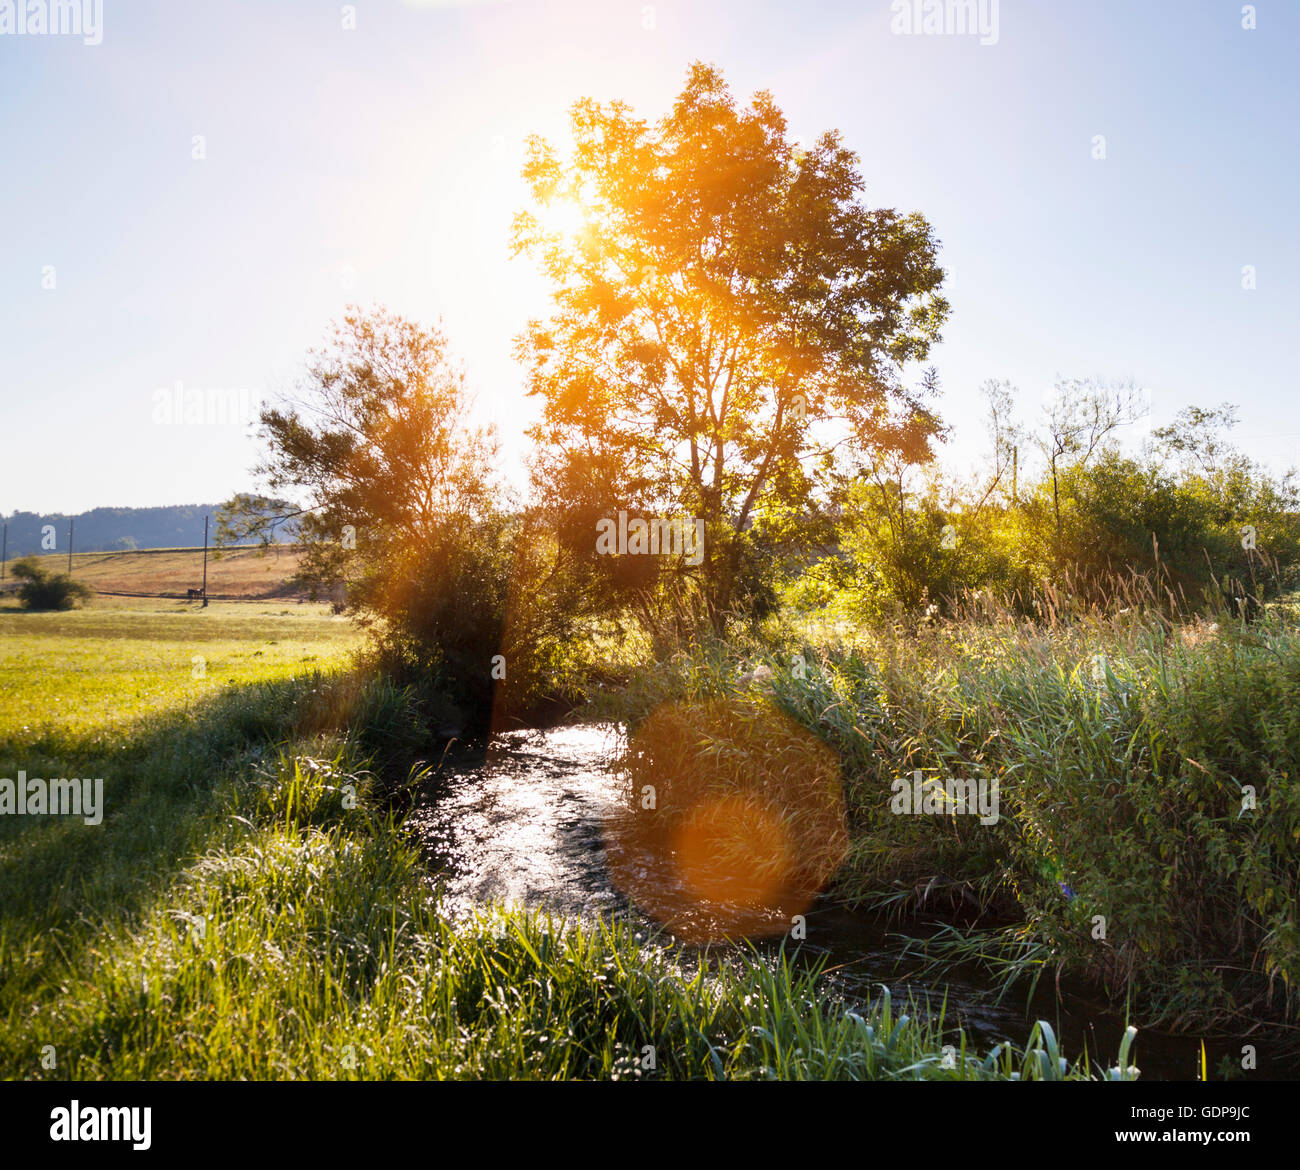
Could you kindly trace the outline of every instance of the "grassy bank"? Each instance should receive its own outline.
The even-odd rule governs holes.
[[[782,713],[834,748],[841,764],[850,845],[835,877],[835,893],[854,904],[937,916],[953,925],[930,950],[939,978],[947,960],[980,959],[998,979],[1032,979],[1062,970],[1097,982],[1120,1005],[1132,998],[1148,1022],[1161,1020],[1177,1028],[1212,1027],[1243,1035],[1270,1021],[1282,1043],[1298,1017],[1300,855],[1300,629],[1279,610],[1255,625],[1192,623],[1175,628],[1134,615],[1029,626],[1001,616],[894,633],[839,635],[788,630],[757,643],[699,648],[637,673],[609,709],[638,726],[669,701],[694,703],[697,770],[719,776],[716,759],[740,749],[705,714],[724,698],[738,711]],[[917,771],[926,782],[950,777],[996,781],[1001,803],[996,824],[961,815],[900,815],[890,806],[896,783]],[[758,664],[772,677],[743,680]]]
[[[106,701],[100,724],[80,704],[33,727],[6,707],[0,774],[104,776],[106,815],[97,827],[71,817],[0,817],[0,1075],[24,1078],[582,1077],[659,1078],[1048,1078],[1087,1075],[1082,1065],[1065,1066],[1049,1030],[1034,1031],[1027,1055],[1007,1047],[976,1055],[938,1020],[909,1016],[886,998],[858,1014],[819,995],[816,975],[745,956],[715,969],[681,969],[673,955],[624,926],[578,929],[521,912],[487,909],[469,922],[448,923],[386,797],[409,778],[419,733],[409,693],[349,674],[339,654],[306,676],[249,678],[171,707],[137,677],[121,691],[132,719],[124,725]],[[37,660],[51,630],[9,613],[3,646],[8,669]],[[45,663],[47,700],[77,691],[88,662]],[[142,689],[155,697],[134,707],[129,700]]]

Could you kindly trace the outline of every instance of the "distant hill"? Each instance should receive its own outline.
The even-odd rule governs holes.
[[[214,541],[218,503],[144,508],[97,508],[71,517],[67,514],[18,512],[0,519],[7,523],[7,557],[11,560],[25,555],[68,551],[69,520],[74,520],[73,548],[75,552],[122,551],[202,546],[205,514],[213,517],[209,540]],[[53,525],[55,545],[41,547],[46,525]]]

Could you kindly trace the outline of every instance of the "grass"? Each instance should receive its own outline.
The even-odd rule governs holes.
[[[1043,1059],[1037,1042],[1026,1055],[1005,1046],[979,1058],[934,1020],[900,1014],[885,993],[871,1009],[856,1014],[818,997],[815,973],[750,958],[718,971],[686,970],[627,924],[578,929],[515,910],[488,908],[467,921],[447,921],[393,823],[370,811],[349,821],[331,792],[349,771],[305,772],[330,815],[322,825],[294,814],[300,802],[271,800],[244,832],[181,870],[135,922],[103,930],[28,1018],[11,1019],[3,1054],[8,1074],[84,1078],[427,1078],[983,1079],[1080,1077],[1086,1070]],[[285,788],[300,786],[305,773],[285,756],[270,773]],[[58,1064],[42,1071],[38,1056],[49,1046]]]
[[[101,606],[61,613],[30,613],[14,608],[0,609],[0,688],[5,696],[5,716],[0,728],[0,751],[7,753],[38,748],[44,742],[99,733],[101,744],[116,740],[129,725],[152,713],[184,710],[211,697],[227,686],[285,678],[334,663],[358,645],[358,631],[344,619],[328,617],[328,607],[214,602],[206,609],[180,603],[154,601],[131,607]]]
[[[81,994],[38,1017],[38,1036],[67,1056],[76,1078],[573,1078],[988,1079],[1020,1075],[1058,1079],[1081,1071],[1002,1048],[980,1060],[956,1046],[945,1054],[940,1021],[919,1022],[895,1011],[886,994],[867,1014],[838,1011],[817,999],[814,975],[754,961],[720,978],[702,969],[684,973],[624,924],[577,930],[519,911],[490,909],[457,924],[438,917],[434,898],[418,889],[413,858],[383,831],[358,840],[345,833],[275,831],[240,848],[206,857],[180,877],[172,903],[155,910],[139,931],[96,953]]]
[[[104,775],[107,816],[98,828],[70,819],[3,818],[0,835],[0,1076],[23,1078],[729,1078],[1059,1079],[1092,1075],[1085,1062],[1063,1063],[1049,1028],[1036,1027],[1025,1052],[1006,1045],[977,1054],[938,1017],[901,1011],[886,995],[857,1012],[821,993],[818,972],[742,951],[721,966],[690,965],[623,923],[581,928],[515,909],[486,908],[468,921],[448,921],[385,792],[407,781],[418,739],[410,692],[350,672],[328,618],[296,626],[302,638],[278,657],[235,662],[236,621],[259,635],[291,627],[209,611],[211,640],[161,637],[166,654],[144,633],[169,634],[171,615],[72,613],[45,622],[6,613],[5,668],[28,689],[24,703],[6,707],[0,732],[4,770],[24,765],[30,773]],[[87,659],[107,661],[116,684],[91,702],[69,703],[31,725],[37,697],[67,696],[90,678]],[[184,679],[185,652],[197,644],[233,655],[214,685],[196,695]],[[23,673],[38,663],[45,675],[38,685]]]
[[[851,841],[834,889],[848,903],[949,919],[951,927],[929,951],[939,978],[947,965],[977,959],[999,980],[1034,980],[1049,969],[1089,980],[1119,1003],[1140,1005],[1143,1020],[1176,1029],[1266,1028],[1283,1044],[1300,1022],[1300,934],[1295,913],[1300,891],[1300,634],[1291,609],[1278,606],[1256,623],[1153,620],[1140,612],[1029,623],[1005,611],[909,630],[821,630],[819,646],[804,628],[773,631],[761,641],[698,646],[640,673],[605,708],[636,727],[650,725],[666,704],[732,701],[793,718],[834,750],[841,764]],[[987,828],[972,817],[893,815],[890,785],[916,770],[928,777],[982,778],[999,784],[1002,819]],[[709,769],[718,747],[698,738],[696,768]],[[743,683],[757,662],[771,669],[770,682]]]

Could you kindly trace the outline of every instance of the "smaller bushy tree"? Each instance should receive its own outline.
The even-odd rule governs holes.
[[[35,557],[27,557],[16,562],[12,568],[13,575],[24,583],[19,588],[19,599],[30,610],[71,610],[77,603],[91,600],[94,591],[85,583],[77,580],[65,573],[51,574]]]

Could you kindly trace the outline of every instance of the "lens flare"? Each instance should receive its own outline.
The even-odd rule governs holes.
[[[733,901],[748,910],[761,910],[779,894],[790,869],[790,857],[785,833],[778,813],[745,796],[727,796],[693,808],[673,835],[677,872],[686,886],[701,902],[719,904]]]
[[[828,746],[765,701],[750,698],[667,704],[654,711],[631,737],[622,764],[628,783],[626,804],[607,827],[607,858],[612,881],[637,907],[691,943],[788,932],[793,916],[806,910],[842,860],[848,841],[838,759]]]

